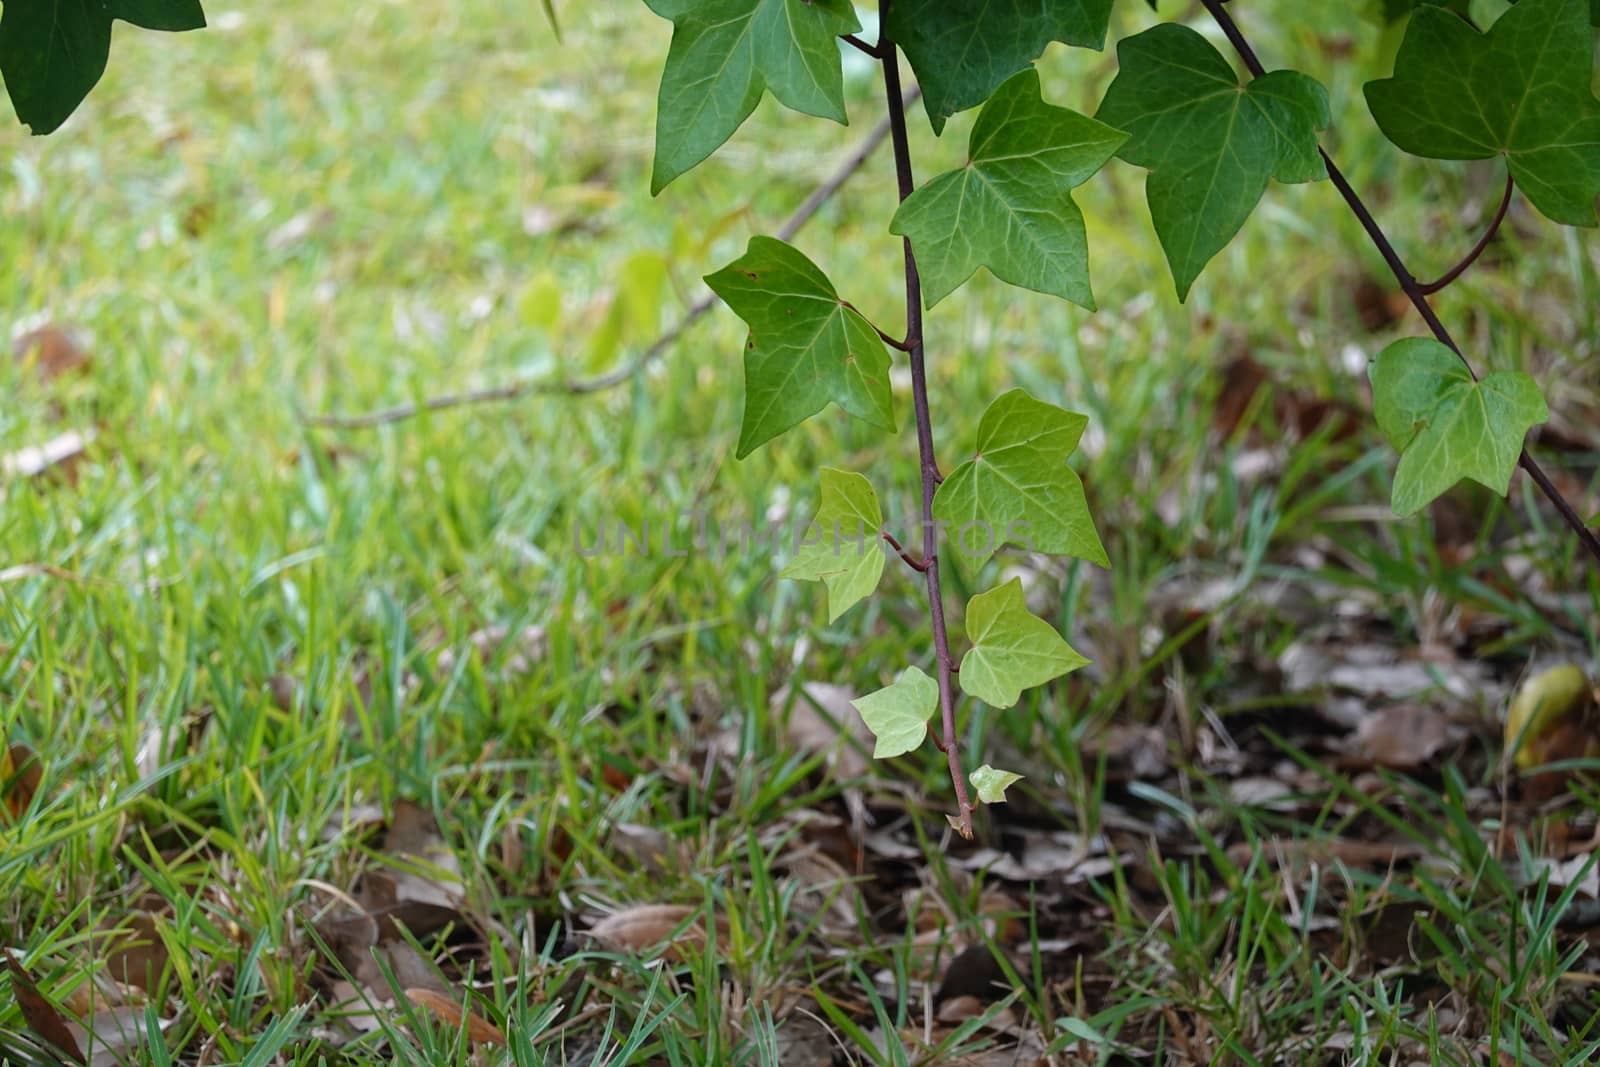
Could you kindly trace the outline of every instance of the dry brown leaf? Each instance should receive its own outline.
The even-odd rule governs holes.
[[[872,742],[871,734],[850,701],[857,695],[852,689],[828,683],[808,682],[794,698],[787,722],[787,738],[795,748],[808,752],[827,753],[835,774],[839,779],[851,779],[864,776],[869,768],[865,754]],[[785,686],[773,697],[773,708],[779,715],[790,702],[791,690]]]
[[[0,795],[4,800],[4,805],[13,818],[20,818],[28,809],[42,784],[42,764],[37,754],[26,744],[14,743],[5,751],[0,753]]]
[[[449,997],[432,989],[420,988],[407,988],[404,992],[407,999],[414,1005],[425,1010],[447,1026],[459,1031],[463,1022],[463,1008]],[[506,1044],[506,1037],[502,1030],[474,1011],[465,1012],[465,1026],[468,1039],[475,1044]]]
[[[137,910],[118,925],[105,960],[107,970],[113,979],[128,986],[133,986],[147,994],[154,992],[169,963],[169,952],[158,927],[166,917],[165,913],[149,910]]]
[[[592,926],[588,932],[593,938],[614,949],[643,954],[665,945],[664,954],[670,959],[682,961],[688,951],[699,949],[705,943],[705,927],[699,920],[690,921],[699,909],[680,905],[635,905],[608,915]]]
[[[21,365],[35,369],[41,379],[48,382],[68,373],[86,368],[90,361],[82,339],[74,335],[74,331],[52,323],[24,333],[12,341],[12,352],[15,359]]]
[[[1426,765],[1443,749],[1460,739],[1463,733],[1442,710],[1427,704],[1403,704],[1382,709],[1367,716],[1358,726],[1354,739],[1357,752],[1367,763],[1399,770],[1409,770]]]
[[[6,952],[6,961],[11,977],[12,992],[26,1024],[74,1063],[84,1064],[88,1062],[75,1034],[66,1017],[39,989],[29,972],[8,948]]]

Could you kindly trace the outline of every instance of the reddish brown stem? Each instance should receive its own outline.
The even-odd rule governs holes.
[[[1428,302],[1424,288],[1406,266],[1370,211],[1325,150],[1319,150],[1331,181],[1361,225],[1413,305],[1438,341],[1452,349],[1476,380],[1476,372],[1466,360],[1460,348]],[[1519,455],[1519,465],[1540,489],[1591,556],[1600,564],[1600,540],[1525,449]],[[1260,77],[1265,71],[1257,56],[1219,0],[1202,0],[1203,4],[1217,23],[1253,76]]]
[[[1434,282],[1420,284],[1419,289],[1425,295],[1431,295],[1445,288],[1459,278],[1481,256],[1497,233],[1507,214],[1513,196],[1515,184],[1508,170],[1503,195],[1498,208],[1485,232],[1479,240],[1460,262]]]
[[[931,565],[927,559],[918,559],[910,555],[905,548],[901,546],[897,539],[887,531],[882,531],[881,535],[883,540],[890,545],[907,565],[920,573],[925,573]]]
[[[920,460],[922,517],[924,525],[923,557],[928,566],[925,572],[937,666],[937,676],[942,722],[942,744],[960,809],[951,823],[964,838],[972,838],[972,809],[962,768],[956,726],[953,675],[938,563],[937,527],[933,520],[932,505],[939,478],[932,434],[925,364],[920,276],[911,240],[903,240],[908,354],[912,377],[912,392]],[[890,122],[890,137],[895,161],[899,199],[904,202],[915,190],[898,62],[898,49],[885,34],[879,43]],[[888,27],[889,0],[880,0],[880,27]]]

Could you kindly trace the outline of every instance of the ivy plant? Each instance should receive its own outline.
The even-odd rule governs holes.
[[[1594,226],[1600,186],[1600,102],[1593,93],[1594,34],[1600,0],[1517,0],[1491,25],[1472,21],[1481,6],[1460,0],[1376,0],[1367,7],[1404,24],[1391,75],[1364,86],[1370,117],[1398,150],[1438,161],[1500,159],[1507,181],[1487,231],[1442,278],[1419,281],[1322,143],[1333,110],[1325,87],[1294,68],[1266,69],[1224,0],[1200,0],[1217,33],[1170,21],[1115,42],[1116,73],[1091,117],[1049,100],[1034,64],[1049,45],[1106,49],[1114,0],[878,0],[877,40],[863,39],[861,11],[849,0],[644,0],[673,26],[658,95],[652,191],[657,194],[726,144],[767,93],[789,111],[842,124],[847,121],[842,52],[854,48],[879,66],[899,205],[882,225],[903,240],[904,322],[872,322],[803,250],[775,237],[755,236],[742,256],[706,277],[710,288],[747,325],[738,456],[747,460],[790,429],[835,407],[883,433],[915,438],[915,471],[820,469],[815,518],[782,575],[823,584],[830,621],[875,595],[889,560],[899,559],[925,589],[932,647],[884,677],[857,679],[871,690],[854,702],[883,759],[904,756],[930,742],[945,755],[956,799],[951,825],[970,837],[977,804],[1001,802],[1019,775],[987,764],[965,773],[959,725],[962,697],[1002,710],[1087,662],[1050,623],[1029,611],[1020,581],[990,582],[994,557],[1019,547],[1109,566],[1082,481],[1069,462],[1088,421],[1055,401],[1013,388],[989,402],[972,441],[945,474],[927,388],[927,359],[940,349],[942,302],[981,270],[1032,295],[1095,309],[1086,226],[1072,195],[1115,158],[1143,170],[1151,218],[1180,301],[1187,298],[1211,261],[1247,224],[1269,185],[1332,182],[1428,328],[1383,350],[1369,365],[1376,424],[1399,454],[1391,507],[1409,516],[1465,478],[1504,494],[1520,466],[1599,563],[1600,541],[1526,450],[1525,435],[1549,415],[1536,380],[1518,369],[1493,367],[1496,353],[1464,353],[1428,299],[1472,267],[1519,193],[1553,225]],[[170,31],[203,25],[199,0],[0,0],[0,73],[19,119],[41,134],[59,126],[103,73],[114,20]],[[979,109],[959,162],[919,185],[914,175],[901,59],[917,77],[926,119],[938,134],[954,114]],[[889,529],[878,492],[905,477],[918,487],[920,540],[902,544]],[[959,648],[941,580],[955,566],[981,588],[961,609]],[[910,424],[902,431],[894,364],[908,367]]]
[[[897,429],[890,369],[898,357],[908,363],[923,543],[903,546],[888,530],[874,483],[893,484],[895,472],[821,469],[816,515],[783,576],[824,584],[830,621],[875,593],[888,558],[900,558],[925,586],[932,644],[927,661],[906,664],[855,703],[882,759],[905,755],[929,740],[947,757],[956,803],[951,825],[970,836],[975,805],[1002,801],[1018,775],[986,764],[965,775],[957,720],[961,695],[1000,710],[1087,662],[1050,623],[1030,612],[1016,578],[973,595],[961,613],[966,650],[958,654],[941,587],[942,568],[959,564],[982,578],[995,554],[1017,546],[1109,565],[1079,475],[1068,465],[1087,418],[1017,388],[996,397],[982,416],[971,449],[945,474],[926,390],[932,311],[981,269],[1017,287],[1094,309],[1086,226],[1071,193],[1116,157],[1144,170],[1152,220],[1181,300],[1248,220],[1270,183],[1334,181],[1434,333],[1393,344],[1371,363],[1376,422],[1401,455],[1392,493],[1396,513],[1412,514],[1465,477],[1505,493],[1518,463],[1530,472],[1600,561],[1600,546],[1522,448],[1528,430],[1548,417],[1534,379],[1509,368],[1477,377],[1426,298],[1466,269],[1485,241],[1440,283],[1419,283],[1318,141],[1332,114],[1326,89],[1305,72],[1265,69],[1221,0],[1202,0],[1242,69],[1192,26],[1166,22],[1116,43],[1117,72],[1092,118],[1046,99],[1034,64],[1049,43],[1104,48],[1113,0],[967,5],[935,0],[880,0],[877,41],[862,40],[853,7],[819,0],[645,0],[675,25],[659,96],[654,189],[659,190],[731,137],[766,89],[793,111],[843,122],[841,48],[854,48],[880,63],[900,204],[884,225],[903,240],[906,299],[904,324],[871,323],[801,250],[767,237],[752,240],[746,254],[706,280],[747,326],[741,459],[831,404],[889,434]],[[1386,4],[1392,17],[1409,17],[1392,76],[1365,87],[1377,126],[1401,150],[1438,159],[1504,158],[1509,184],[1555,223],[1592,226],[1600,179],[1600,105],[1591,92],[1590,0],[1524,0],[1485,31],[1460,11],[1432,4]],[[954,113],[978,108],[962,163],[916,184],[900,75],[902,55],[919,79],[927,119],[937,134]]]

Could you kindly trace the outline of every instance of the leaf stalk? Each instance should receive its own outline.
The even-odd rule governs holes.
[[[1429,290],[1410,272],[1371,212],[1324,148],[1319,150],[1332,183],[1363,228],[1404,292],[1438,341],[1453,350],[1476,380],[1478,375],[1427,300]],[[1600,566],[1600,540],[1524,447],[1517,462],[1543,493],[1594,560]],[[1265,71],[1257,55],[1225,8],[1222,0],[1201,0],[1254,78],[1262,76]]]

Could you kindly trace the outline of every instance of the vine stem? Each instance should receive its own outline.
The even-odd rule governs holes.
[[[1325,149],[1318,148],[1330,179],[1388,266],[1405,294],[1417,310],[1437,340],[1455,353],[1476,381],[1478,375],[1427,300],[1429,290],[1410,272],[1368,208]],[[1544,494],[1595,561],[1600,565],[1600,540],[1524,447],[1520,453],[1518,463]],[[1253,49],[1223,6],[1225,0],[1201,0],[1252,75],[1259,78],[1266,72]]]
[[[920,276],[911,240],[903,239],[905,274],[906,344],[912,375],[912,389],[920,461],[923,532],[923,559],[936,657],[942,736],[936,739],[946,757],[960,812],[950,822],[965,839],[973,838],[972,811],[962,767],[956,727],[953,674],[938,562],[938,531],[932,515],[933,499],[940,478],[935,455],[926,377]],[[884,28],[877,45],[883,70],[899,199],[904,202],[915,190],[906,123],[906,110],[901,89],[898,48],[887,34],[889,0],[881,0],[879,25]]]
[[[1507,214],[1513,197],[1515,183],[1508,169],[1503,194],[1499,205],[1484,234],[1462,260],[1434,282],[1421,284],[1419,288],[1424,295],[1431,295],[1442,290],[1459,278],[1481,256],[1497,233]]]

